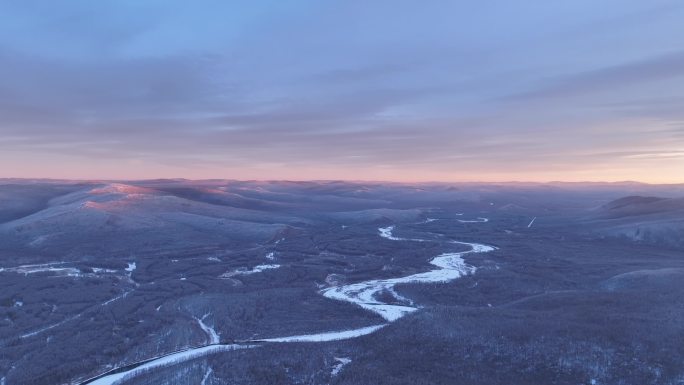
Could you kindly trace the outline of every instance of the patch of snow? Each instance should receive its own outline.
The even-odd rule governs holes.
[[[127,297],[131,291],[127,291],[122,294],[104,302],[101,306],[106,306],[110,304],[111,303],[123,298]]]
[[[213,371],[211,367],[208,367],[207,371],[206,371],[205,375],[204,375],[200,385],[206,385],[209,377],[212,373]]]
[[[391,240],[403,240],[402,238],[398,238],[393,236],[392,232],[394,228],[394,226],[388,226],[390,227],[379,228],[379,235],[384,238]]]
[[[396,237],[393,235],[393,231],[395,227],[396,226],[387,226],[389,227],[379,228],[379,235],[384,238],[391,240],[398,241],[407,241],[424,242],[424,240],[422,239],[413,239]]]
[[[136,270],[137,266],[136,262],[130,262],[126,265],[128,265],[125,269],[125,271],[130,272],[134,272],[132,271]]]
[[[323,342],[343,340],[354,338],[370,334],[388,325],[386,324],[382,324],[355,329],[332,332],[284,337],[273,338],[254,340],[254,342],[276,342],[280,343],[291,342]]]
[[[18,301],[15,301],[13,306],[16,307],[22,307],[23,305],[23,301],[22,301],[16,300]]]
[[[338,362],[333,368],[331,372],[331,376],[336,376],[343,368],[345,366],[353,361],[349,358],[341,358],[335,357],[334,359]]]
[[[270,260],[274,260],[275,258],[275,252],[269,252],[269,253],[265,255],[265,258]]]
[[[250,275],[262,272],[266,270],[279,268],[282,265],[274,264],[264,264],[262,265],[258,265],[253,268],[249,270],[244,269],[240,269],[224,273],[219,278],[228,278],[239,275]]]
[[[433,222],[438,220],[439,219],[432,218],[428,218],[421,222],[416,223],[419,224],[425,224]]]
[[[195,318],[201,328],[207,336],[208,340],[208,344],[216,344],[220,343],[220,337],[216,331],[215,330],[215,329],[207,325],[203,322],[209,315],[210,314],[205,314],[201,319],[199,318]]]
[[[489,221],[489,219],[484,217],[477,217],[476,219],[470,220],[463,220],[457,219],[458,222],[463,223],[484,223]]]
[[[207,260],[217,262],[221,262],[221,260],[219,258],[215,257],[208,257]]]
[[[27,338],[35,336],[40,334],[44,332],[59,326],[65,323],[71,319],[67,319],[67,320],[62,321],[39,329],[22,335],[21,334],[20,338]]]

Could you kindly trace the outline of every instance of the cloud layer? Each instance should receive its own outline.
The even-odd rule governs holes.
[[[324,2],[299,0],[290,2],[154,1],[0,2],[0,177],[137,178],[160,177],[212,178],[455,180],[639,180],[658,182],[684,182],[684,4],[678,1],[518,1],[425,1]]]

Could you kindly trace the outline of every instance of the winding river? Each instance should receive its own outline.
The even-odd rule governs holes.
[[[321,342],[350,339],[370,334],[420,308],[395,292],[395,286],[401,284],[424,283],[444,283],[475,272],[476,268],[465,263],[463,256],[468,254],[492,252],[496,247],[483,244],[451,241],[451,243],[470,247],[467,251],[440,254],[429,262],[437,268],[429,271],[398,278],[371,280],[323,289],[320,293],[330,299],[352,303],[377,314],[387,321],[384,323],[355,329],[312,334],[262,339],[247,341],[243,344],[213,344],[172,353],[115,369],[80,383],[82,385],[110,385],[119,384],[152,369],[176,364],[200,357],[216,353],[257,347],[269,343]],[[425,242],[430,240],[402,238],[393,235],[394,225],[378,229],[380,236],[389,240],[407,242]],[[391,303],[384,302],[379,298],[380,294],[388,294],[396,300]],[[471,222],[487,222],[487,218],[479,218]]]

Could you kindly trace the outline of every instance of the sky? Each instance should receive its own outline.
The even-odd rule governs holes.
[[[289,1],[164,0],[68,1],[0,0],[0,177],[98,179],[188,178],[265,179],[335,179],[411,181],[641,181],[655,183],[684,183],[684,2],[677,0],[557,0],[408,1],[400,0]]]

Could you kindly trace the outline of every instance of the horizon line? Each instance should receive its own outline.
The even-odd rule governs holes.
[[[139,182],[168,181],[206,182],[215,181],[240,182],[283,183],[329,183],[333,182],[354,183],[393,184],[418,184],[422,185],[437,184],[537,184],[541,185],[548,184],[608,184],[617,185],[634,184],[656,186],[663,186],[684,185],[684,181],[656,183],[634,180],[599,181],[581,180],[572,181],[570,180],[551,180],[543,181],[521,180],[501,180],[497,181],[467,180],[439,181],[435,180],[419,181],[384,180],[366,179],[264,179],[209,178],[195,179],[182,177],[166,178],[133,178],[129,179],[113,178],[64,178],[42,177],[0,177],[0,181],[35,181],[58,182],[103,183]]]

